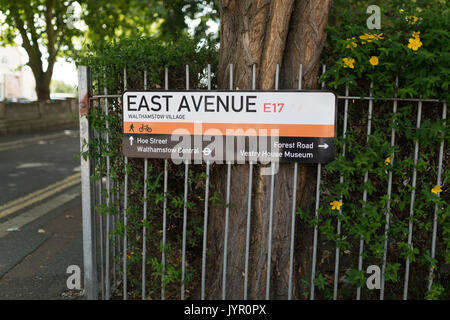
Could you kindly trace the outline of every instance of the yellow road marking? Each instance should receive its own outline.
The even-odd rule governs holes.
[[[30,145],[34,143],[38,143],[40,141],[47,141],[65,137],[74,137],[74,134],[69,130],[65,130],[64,132],[60,133],[46,135],[28,138],[26,139],[16,141],[12,141],[3,143],[0,143],[0,151],[5,151],[5,150],[18,148]]]
[[[76,184],[81,182],[80,173],[76,173],[60,181],[22,197],[9,202],[1,206],[0,207],[0,218],[6,217],[6,216],[16,212],[35,203],[45,199]]]
[[[39,190],[33,192],[20,198],[16,199],[5,204],[0,206],[0,212],[10,207],[34,197],[38,196],[40,194],[64,184],[69,181],[73,180],[80,176],[80,173],[77,173],[70,176],[69,176],[62,180],[48,186]]]

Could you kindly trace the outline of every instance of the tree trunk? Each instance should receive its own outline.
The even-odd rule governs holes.
[[[46,71],[44,73],[42,66],[41,55],[40,51],[36,50],[27,50],[29,58],[28,64],[31,68],[35,81],[36,85],[35,89],[38,101],[46,101],[50,100],[50,84],[53,71],[53,68],[56,58],[48,59],[48,66]]]
[[[234,84],[241,89],[251,89],[252,65],[257,64],[256,89],[268,90],[274,89],[276,64],[280,64],[280,89],[297,89],[299,64],[303,63],[303,85],[313,89],[316,85],[319,67],[319,58],[326,35],[325,30],[331,0],[219,0],[219,7],[221,26],[220,32],[219,79],[219,88],[229,89],[229,65],[234,64]],[[274,192],[270,295],[270,299],[286,299],[288,293],[289,259],[294,164],[281,164],[275,177]],[[226,284],[226,299],[242,299],[244,295],[244,271],[249,165],[233,165],[231,172],[231,189],[230,198]],[[271,176],[261,174],[262,166],[254,166],[252,191],[251,234],[249,260],[248,299],[264,299],[266,289],[270,186]],[[208,271],[206,295],[209,299],[222,299],[222,286],[225,207],[212,207],[208,227]],[[293,298],[305,298],[303,294],[308,288],[301,285],[300,279],[308,280],[311,273],[312,232],[306,226],[296,223],[294,276],[293,287]],[[297,206],[304,211],[312,210],[315,205],[313,199],[315,184],[316,165],[298,165]],[[212,172],[213,188],[225,202],[227,165],[215,166]]]
[[[38,101],[46,101],[50,100],[50,82],[45,75],[36,77],[36,75],[35,74],[36,88],[36,92]]]

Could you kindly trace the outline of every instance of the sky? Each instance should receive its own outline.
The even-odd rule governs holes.
[[[61,80],[68,84],[73,86],[77,86],[77,72],[76,67],[74,63],[69,63],[63,59],[59,58],[56,62],[54,67],[54,71],[52,79],[57,80]]]
[[[68,84],[73,86],[77,86],[77,71],[76,67],[74,63],[68,63],[64,58],[58,58],[54,66],[54,70],[53,74],[52,79],[57,80],[61,80]],[[22,62],[25,66],[28,60],[28,56],[25,50],[21,47],[18,48],[22,54]]]

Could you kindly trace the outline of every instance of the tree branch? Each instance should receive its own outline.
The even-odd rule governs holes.
[[[23,45],[29,56],[29,61],[28,63],[32,69],[36,76],[41,75],[43,71],[42,69],[41,54],[38,47],[37,43],[31,43],[28,37],[27,31],[25,28],[24,22],[21,18],[17,7],[13,7],[10,11],[17,28],[18,29],[22,39]]]
[[[48,50],[50,57],[52,54],[54,49],[55,37],[55,31],[52,24],[53,12],[54,3],[53,0],[46,0],[46,9],[45,13],[46,29],[48,41]]]

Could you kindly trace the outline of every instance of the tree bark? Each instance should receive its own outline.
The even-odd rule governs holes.
[[[220,88],[229,89],[229,65],[234,64],[234,84],[241,89],[251,89],[253,64],[257,65],[256,85],[258,89],[267,90],[274,89],[276,65],[280,64],[280,89],[297,89],[299,64],[303,64],[303,84],[311,88],[316,87],[319,67],[319,59],[325,38],[325,27],[332,0],[219,0],[220,22],[219,84]],[[281,164],[275,178],[274,191],[272,248],[270,278],[270,299],[286,299],[288,293],[289,259],[294,169],[292,164]],[[244,271],[249,165],[233,165],[231,172],[231,189],[230,198],[226,284],[226,299],[242,299],[244,295]],[[250,251],[249,258],[248,299],[264,299],[266,287],[270,188],[271,176],[261,174],[262,165],[256,165],[253,172]],[[209,299],[221,299],[222,287],[225,207],[212,207],[208,227],[208,271],[206,295]],[[296,223],[293,298],[304,298],[303,292],[309,289],[301,285],[301,279],[307,280],[311,273],[311,262],[312,234],[308,227]],[[316,165],[298,165],[297,206],[304,211],[311,210],[314,205],[313,198],[315,183]],[[227,169],[225,165],[215,167],[212,173],[213,188],[225,202]]]
[[[46,101],[50,100],[50,82],[49,78],[45,73],[44,76],[40,77],[38,81],[35,74],[36,86],[36,92],[38,101]]]
[[[63,21],[60,16],[54,13],[54,5],[53,1],[47,1],[45,15],[47,38],[48,38],[47,49],[49,57],[47,59],[48,64],[46,72],[43,70],[42,55],[39,45],[38,40],[41,36],[37,33],[35,24],[33,19],[33,15],[28,14],[24,17],[20,15],[17,7],[12,7],[10,13],[21,36],[22,40],[22,45],[28,54],[29,60],[27,64],[29,65],[34,75],[36,86],[36,92],[38,101],[45,101],[50,100],[50,84],[54,66],[61,44],[58,40],[57,32],[61,30]],[[57,22],[56,29],[52,22],[52,18],[56,18]]]

